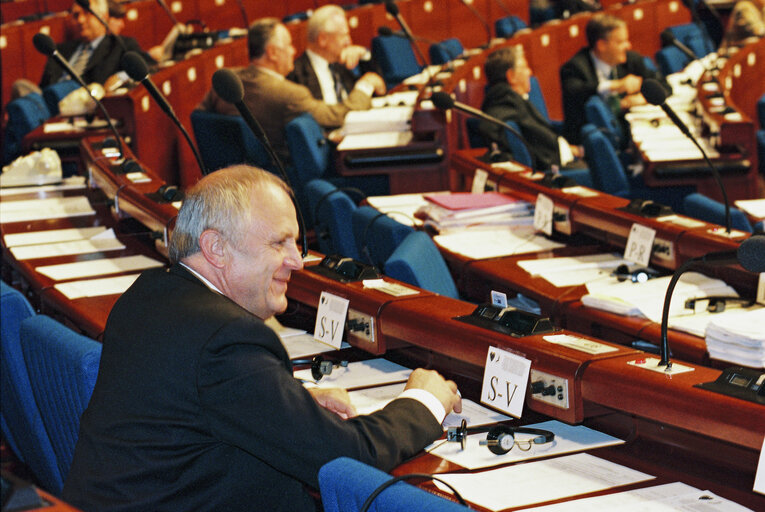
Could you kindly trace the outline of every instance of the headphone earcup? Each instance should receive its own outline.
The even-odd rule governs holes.
[[[488,443],[488,448],[493,454],[502,455],[508,453],[512,448],[515,442],[512,428],[505,425],[497,425],[489,430],[487,434],[487,441],[496,441],[494,442]]]

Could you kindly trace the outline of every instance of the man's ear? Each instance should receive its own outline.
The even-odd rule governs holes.
[[[219,232],[213,229],[207,229],[200,235],[199,244],[201,252],[205,259],[212,265],[217,268],[222,268],[225,263],[226,250],[225,245],[225,241]]]

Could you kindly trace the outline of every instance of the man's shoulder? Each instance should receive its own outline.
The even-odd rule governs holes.
[[[562,65],[562,69],[568,67],[575,67],[580,66],[586,63],[589,58],[589,47],[584,47],[579,50],[569,59]]]

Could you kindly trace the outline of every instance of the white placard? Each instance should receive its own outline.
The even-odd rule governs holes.
[[[487,355],[480,402],[517,418],[521,416],[530,369],[530,360],[490,345]]]
[[[652,247],[656,232],[654,229],[637,224],[633,224],[625,248],[624,259],[645,266],[649,265]]]
[[[320,298],[317,314],[314,334],[314,338],[320,341],[339,349],[341,345],[347,311],[349,306],[349,300],[331,294],[327,292],[322,292]]]
[[[508,307],[507,300],[507,296],[505,293],[494,290],[490,292],[491,299],[491,303],[496,306],[504,308]]]
[[[553,216],[554,204],[551,198],[550,198],[544,194],[538,194],[535,206],[534,219],[534,225],[535,229],[544,233],[549,236],[551,236],[553,231]]]
[[[765,305],[765,272],[761,272],[759,275],[757,290],[756,299],[757,303]]]
[[[488,172],[482,169],[476,169],[473,180],[471,188],[471,193],[482,193],[484,192],[488,177]]]
[[[759,460],[757,468],[753,490],[758,493],[765,494],[765,456],[762,455],[765,453],[765,438],[763,438],[763,445],[761,449]]]

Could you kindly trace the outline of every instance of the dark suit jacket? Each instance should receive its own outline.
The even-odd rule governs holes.
[[[114,36],[106,35],[94,51],[82,76],[85,83],[97,82],[102,84],[113,74],[122,70],[121,61],[124,52]],[[40,83],[41,88],[58,82],[64,72],[55,60],[48,58]],[[135,39],[128,37],[121,37],[128,51],[137,51],[150,66],[157,63],[149,55],[143,52]],[[66,41],[56,46],[59,52],[67,62],[80,45],[82,41]]]
[[[550,124],[531,102],[525,99],[517,93],[506,83],[498,83],[488,88],[481,108],[486,114],[504,121],[513,121],[517,123],[532,155],[537,170],[549,170],[551,166],[560,164],[558,136]],[[489,141],[496,142],[503,151],[511,152],[501,128],[494,124],[482,121],[479,126],[482,133]]]
[[[348,456],[387,471],[440,436],[443,430],[426,407],[415,399],[396,399],[381,411],[345,421],[320,406],[292,375],[291,363],[277,335],[260,320],[229,299],[210,290],[181,265],[146,271],[116,303],[107,322],[98,379],[90,402],[82,418],[79,438],[63,494],[65,500],[86,511],[314,510],[313,502],[302,485],[317,487],[317,472],[322,465],[338,456]]]
[[[586,122],[585,115],[585,103],[590,96],[597,94],[598,80],[594,64],[590,55],[589,48],[585,47],[578,52],[560,68],[560,75],[564,113],[564,123],[563,134],[571,144],[581,144],[580,130]],[[628,50],[626,63],[616,66],[617,78],[622,78],[630,74],[658,80],[670,91],[670,87],[660,73],[647,68],[642,55]]]
[[[321,89],[317,76],[312,66],[308,56],[305,52],[294,61],[294,69],[287,77],[289,80],[307,87],[315,99],[323,100]],[[353,72],[342,65],[330,65],[339,76],[344,88],[348,93],[352,90],[358,77]]]

